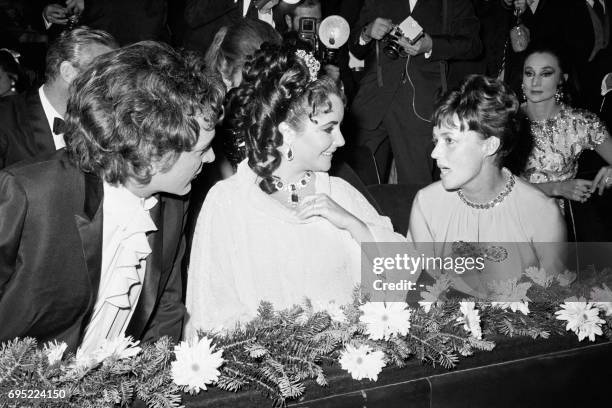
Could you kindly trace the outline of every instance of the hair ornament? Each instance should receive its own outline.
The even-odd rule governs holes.
[[[310,76],[310,80],[311,82],[317,79],[317,76],[321,66],[320,62],[316,59],[312,53],[301,49],[298,49],[295,53],[295,55],[304,61],[307,66],[309,70]]]

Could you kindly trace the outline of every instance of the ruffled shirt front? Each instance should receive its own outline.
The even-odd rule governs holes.
[[[155,206],[158,201],[153,197],[143,199],[136,196],[123,186],[115,187],[104,182],[102,262],[99,290],[91,320],[86,330],[79,353],[86,355],[94,351],[102,339],[115,337],[124,333],[140,296],[146,268],[146,258],[152,252],[145,233],[158,230],[148,211]]]

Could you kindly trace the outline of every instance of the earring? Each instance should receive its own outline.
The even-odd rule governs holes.
[[[561,86],[562,85],[559,85],[555,93],[554,97],[555,101],[557,104],[561,104],[563,102],[564,96],[563,90]]]
[[[11,86],[10,91],[12,92],[16,92],[16,83],[13,79],[11,82]]]
[[[291,148],[289,148],[287,152],[287,159],[288,161],[292,161],[294,158],[293,152]]]
[[[521,92],[522,90],[521,95],[522,93],[521,98],[524,103],[525,101],[526,103],[527,99],[525,92],[525,85],[523,84],[521,84]]]

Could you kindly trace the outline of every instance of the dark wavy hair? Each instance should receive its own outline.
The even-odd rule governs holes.
[[[161,164],[161,171],[165,171],[173,165],[181,152],[192,150],[199,137],[199,126],[195,117],[202,114],[209,130],[213,129],[221,112],[225,89],[220,81],[206,73],[202,58],[192,53],[178,52],[166,45],[146,40],[103,55],[71,84],[70,95],[67,106],[65,139],[70,157],[83,171],[98,174],[111,184],[124,183],[128,177],[142,184],[150,183],[153,162]]]
[[[106,46],[112,49],[117,49],[119,45],[112,35],[102,30],[82,26],[71,30],[62,32],[60,36],[54,41],[50,45],[46,56],[45,81],[48,82],[54,79],[59,75],[60,65],[63,61],[67,61],[77,68],[83,68],[82,63],[83,52],[89,47],[93,45],[101,45]]]
[[[456,129],[455,114],[459,121],[459,129],[463,131],[470,130],[481,134],[483,138],[496,137],[500,139],[500,145],[496,153],[497,158],[496,162],[500,166],[504,165],[506,157],[510,155],[516,144],[519,122],[518,112],[519,104],[516,96],[502,81],[481,75],[470,75],[462,83],[458,89],[447,94],[439,103],[434,113],[433,122],[436,127],[445,126]]]
[[[283,137],[277,128],[280,123],[285,122],[297,131],[302,130],[305,119],[316,123],[315,116],[331,111],[330,95],[336,95],[344,101],[344,95],[331,78],[324,76],[311,81],[309,68],[301,58],[296,56],[295,48],[264,43],[252,60],[246,63],[243,72],[243,80],[240,86],[233,91],[226,110],[228,127],[245,139],[249,167],[261,178],[260,187],[269,194],[275,192],[273,172],[281,165],[282,155],[279,148],[283,143]]]

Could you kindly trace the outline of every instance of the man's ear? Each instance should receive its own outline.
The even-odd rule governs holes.
[[[67,84],[69,84],[75,79],[79,72],[78,71],[69,61],[65,61],[61,62],[59,71],[62,78]]]
[[[288,124],[284,121],[278,125],[278,129],[281,134],[283,137],[283,144],[284,146],[288,146],[292,145],[295,139],[296,133],[294,129]]]
[[[293,29],[292,25],[293,21],[292,16],[288,14],[285,14],[284,17],[286,25],[287,23],[288,31],[292,31]]]
[[[491,156],[497,153],[500,147],[501,143],[500,137],[492,136],[484,140],[485,152],[487,156]]]

